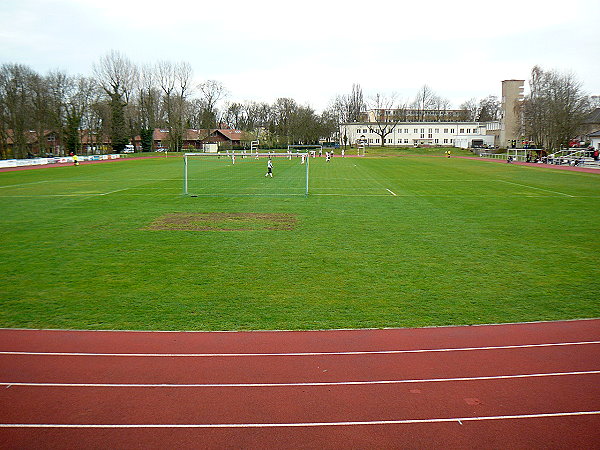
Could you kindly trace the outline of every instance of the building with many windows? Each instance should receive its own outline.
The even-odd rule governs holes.
[[[341,145],[394,146],[443,146],[464,148],[483,147],[506,147],[520,137],[520,108],[523,98],[524,80],[503,80],[502,87],[501,120],[486,122],[474,122],[468,120],[469,113],[465,110],[428,109],[424,110],[403,108],[393,109],[374,109],[366,111],[361,122],[340,124],[340,141]]]
[[[383,145],[396,147],[411,146],[442,146],[468,148],[473,147],[492,147],[496,145],[495,139],[501,126],[499,122],[491,122],[483,123],[466,121],[462,122],[390,122],[386,124],[370,122],[348,123],[340,125],[340,137],[342,145],[346,144],[352,146],[363,144],[367,146],[381,146],[382,134],[384,140]]]

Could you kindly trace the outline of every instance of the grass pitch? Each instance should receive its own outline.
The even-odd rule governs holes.
[[[182,159],[169,157],[0,173],[1,246],[0,327],[40,328],[188,330],[307,329],[420,326],[568,319],[600,316],[600,245],[597,238],[600,206],[600,175],[510,165],[487,161],[401,155],[385,157],[310,159],[310,195],[267,195],[182,196]],[[166,217],[186,217],[188,228],[151,226]],[[290,217],[291,226],[269,228],[274,217]],[[256,182],[278,181],[278,166],[275,160],[274,180],[266,180],[262,164]]]

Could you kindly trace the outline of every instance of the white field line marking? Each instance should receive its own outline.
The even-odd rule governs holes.
[[[31,182],[18,184],[10,185],[6,185],[0,186],[0,189],[7,188],[24,186],[36,184],[45,183],[49,182],[49,180],[42,180],[44,181]]]
[[[392,191],[391,190],[386,188],[387,191],[394,196],[396,196],[396,194]]]
[[[14,423],[1,423],[0,428],[114,428],[211,428],[266,428],[289,427],[315,427],[338,426],[377,425],[394,425],[407,424],[430,423],[464,422],[494,420],[529,419],[559,417],[580,416],[599,415],[600,411],[578,411],[576,412],[566,412],[512,415],[443,418],[416,419],[361,421],[329,422],[272,423],[240,423],[218,424],[53,424],[31,423],[24,424]]]
[[[442,198],[517,198],[515,199],[530,198],[536,199],[545,198],[565,198],[566,194],[541,196],[537,195],[529,195],[515,194],[507,195],[485,194],[429,194],[421,193],[417,194],[409,193],[407,194],[396,194],[397,196],[406,197]],[[317,193],[311,192],[310,196],[333,196],[356,197],[364,197],[383,196],[388,197],[388,194],[359,194],[337,193],[325,193],[321,192]],[[598,196],[577,196],[569,195],[570,198],[598,198]],[[317,187],[313,189],[320,191],[325,190],[331,190],[342,189],[340,188],[325,188]],[[369,189],[376,190],[372,188],[356,188],[367,190]],[[140,195],[138,194],[129,194],[132,195]]]
[[[107,195],[118,192],[124,191],[130,189],[128,188],[121,188],[123,189],[119,189],[111,191],[105,193],[97,194],[102,196]]]
[[[600,370],[594,370],[592,371],[565,372],[507,375],[472,377],[444,378],[420,379],[394,380],[354,381],[330,382],[309,382],[287,383],[247,383],[195,384],[176,384],[112,383],[49,383],[41,382],[37,383],[33,382],[0,382],[0,386],[47,387],[75,387],[108,388],[112,387],[123,388],[221,388],[238,387],[242,388],[285,387],[309,387],[332,386],[377,385],[426,383],[435,382],[452,382],[498,380],[531,378],[550,377],[574,375],[587,375],[600,374]]]
[[[521,184],[500,179],[496,181],[499,181],[505,183],[514,185],[529,188],[527,189],[532,189],[550,193],[557,194],[564,196],[571,197],[575,197],[575,196],[556,191],[549,190],[523,184]]]
[[[75,356],[142,357],[250,357],[293,356],[334,356],[357,355],[390,354],[426,353],[441,352],[475,351],[511,349],[553,347],[596,344],[600,344],[600,341],[583,341],[578,342],[535,344],[479,347],[451,348],[429,349],[399,350],[361,351],[331,352],[308,352],[286,353],[172,353],[94,353],[72,352],[38,352],[16,351],[0,351],[0,355],[58,356]]]
[[[74,193],[70,194],[48,194],[26,195],[6,195],[0,196],[2,198],[36,198],[59,197],[90,197],[94,196],[103,195],[102,193]]]
[[[87,194],[50,194],[46,195],[42,194],[38,195],[0,195],[0,198],[36,198],[59,197],[91,197],[95,196],[108,195],[105,193],[89,193]],[[152,193],[153,196],[159,195],[160,196],[181,196],[181,194],[169,193]],[[129,193],[126,195],[139,196],[146,196],[149,194],[143,193]]]

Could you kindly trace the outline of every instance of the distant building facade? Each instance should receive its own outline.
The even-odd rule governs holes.
[[[394,123],[390,122],[386,126],[394,129],[383,138],[383,145],[396,147],[409,146],[440,146],[468,148],[473,147],[491,147],[495,145],[495,135],[494,131],[500,128],[499,122],[481,123],[477,122],[465,121],[463,122],[402,122]],[[382,146],[381,137],[376,131],[380,128],[372,122],[362,122],[358,123],[346,123],[340,125],[340,143],[352,146],[363,144],[369,146]]]
[[[524,98],[524,80],[503,80],[502,87],[501,121],[477,122],[468,120],[469,112],[465,110],[397,108],[393,109],[373,109],[363,112],[361,122],[340,124],[340,144],[353,146],[361,144],[381,147],[381,133],[376,132],[385,126],[390,133],[383,137],[383,146],[442,146],[466,148],[477,147],[510,147],[513,140],[519,140],[521,127],[520,118],[520,105]]]

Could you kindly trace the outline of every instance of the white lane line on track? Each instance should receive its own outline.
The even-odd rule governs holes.
[[[414,419],[363,421],[325,422],[276,423],[241,423],[219,424],[53,424],[31,423],[24,424],[14,423],[0,423],[0,428],[266,428],[289,427],[315,427],[338,426],[375,425],[388,425],[430,423],[464,422],[498,420],[527,419],[579,416],[599,415],[600,411],[582,411],[513,415],[466,417],[444,418]]]
[[[0,351],[0,356],[5,355],[53,356],[94,356],[117,357],[231,357],[260,357],[283,356],[335,356],[358,355],[391,354],[428,353],[442,352],[475,351],[532,348],[555,347],[600,344],[600,341],[582,341],[576,342],[533,344],[478,347],[451,348],[429,349],[397,350],[365,351],[327,352],[308,352],[286,353],[94,353],[72,352],[38,352],[16,351]]]
[[[574,375],[583,375],[600,374],[600,370],[594,370],[592,371],[560,372],[510,375],[485,376],[473,377],[442,378],[420,379],[392,380],[354,381],[326,382],[269,383],[231,383],[209,384],[132,384],[110,383],[77,383],[29,382],[0,382],[0,386],[49,387],[87,387],[98,388],[111,387],[134,388],[205,388],[240,387],[244,388],[249,387],[289,387],[332,386],[377,385],[402,384],[415,383],[444,382],[452,382],[494,380],[552,377]]]

